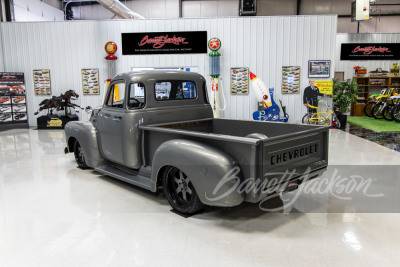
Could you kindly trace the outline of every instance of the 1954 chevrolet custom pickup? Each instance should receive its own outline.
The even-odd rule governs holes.
[[[318,177],[326,170],[328,163],[328,127],[267,122],[215,119],[207,97],[206,82],[203,76],[194,73],[171,71],[149,71],[120,74],[113,78],[109,86],[102,107],[93,110],[90,120],[86,122],[73,121],[68,123],[65,128],[67,146],[64,153],[73,152],[79,168],[93,168],[98,172],[155,192],[161,188],[173,209],[184,214],[193,214],[204,205],[230,207],[238,205],[245,201],[256,203],[277,192],[296,189],[300,183]]]

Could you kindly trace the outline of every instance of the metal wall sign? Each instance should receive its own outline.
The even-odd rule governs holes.
[[[340,60],[400,60],[400,43],[342,43],[341,48]]]
[[[4,123],[27,122],[26,94],[25,87],[24,73],[0,72],[0,124]]]
[[[122,54],[125,55],[160,54],[192,54],[207,53],[207,31],[191,31],[189,32],[157,32],[135,33],[122,33]]]

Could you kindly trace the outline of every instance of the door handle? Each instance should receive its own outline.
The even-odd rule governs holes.
[[[119,120],[123,119],[122,118],[122,116],[114,116],[114,119]]]

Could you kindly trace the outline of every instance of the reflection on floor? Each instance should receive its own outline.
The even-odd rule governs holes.
[[[394,150],[400,152],[400,132],[377,132],[367,129],[355,125],[349,124],[347,124],[346,127],[345,131],[357,136],[373,142],[386,147]]]
[[[284,201],[290,201],[300,192],[298,201],[288,210],[275,212],[262,210],[258,203],[247,203],[231,208],[211,208],[204,212],[186,219],[171,212],[169,205],[161,193],[156,194],[94,172],[77,168],[72,154],[64,154],[65,138],[63,130],[45,130],[19,129],[0,132],[0,266],[174,266],[257,266],[400,266],[400,229],[399,196],[400,180],[398,176],[399,153],[346,132],[335,129],[330,130],[329,162],[331,171],[325,175],[333,184],[324,182],[322,178],[311,181],[303,191],[297,190],[285,195]],[[368,173],[346,179],[346,173],[355,172],[359,174],[360,170]],[[383,192],[385,197],[372,197]],[[329,185],[331,190],[319,190]],[[339,171],[337,175],[331,176],[335,169]],[[387,175],[389,169],[393,175]]]

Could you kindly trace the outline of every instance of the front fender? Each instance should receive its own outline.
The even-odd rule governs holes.
[[[164,142],[156,151],[153,160],[152,167],[153,171],[152,174],[153,184],[157,185],[157,179],[165,166],[173,166],[178,168],[184,172],[189,178],[193,185],[202,203],[211,206],[221,206],[230,207],[238,205],[242,203],[245,197],[244,193],[241,193],[236,190],[241,180],[240,166],[230,155],[214,147],[198,142],[190,140],[177,139]],[[228,177],[237,177],[229,180]]]
[[[100,155],[98,147],[95,127],[93,125],[90,121],[83,122],[79,121],[70,121],[65,126],[65,130],[67,145],[69,142],[70,138],[76,139],[80,144],[83,150],[85,157],[86,162],[88,166],[94,168],[99,165],[105,164],[105,161]],[[73,152],[70,148],[68,152]]]

